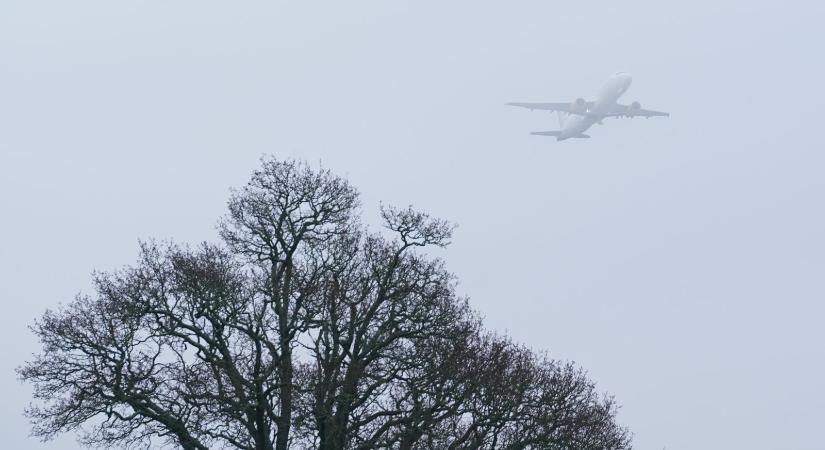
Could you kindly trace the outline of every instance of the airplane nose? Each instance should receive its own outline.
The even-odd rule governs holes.
[[[624,73],[622,77],[623,81],[624,81],[625,85],[630,85],[632,81],[632,75],[628,73]]]

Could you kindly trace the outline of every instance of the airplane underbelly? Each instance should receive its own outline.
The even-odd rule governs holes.
[[[598,116],[602,116],[608,114],[612,110],[612,106],[616,103],[616,99],[612,98],[596,102],[591,111],[594,115]]]
[[[587,117],[583,116],[572,116],[565,125],[564,130],[564,134],[567,136],[574,136],[582,133],[588,129],[594,122],[593,120]]]

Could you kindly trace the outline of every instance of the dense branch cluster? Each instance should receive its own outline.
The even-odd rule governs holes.
[[[35,401],[27,411],[34,424],[34,434],[46,439],[67,431],[78,431],[84,445],[127,448],[240,449],[411,449],[627,449],[629,433],[615,422],[616,406],[611,398],[600,395],[580,368],[550,359],[483,329],[477,316],[455,292],[455,280],[440,261],[420,249],[448,245],[453,227],[412,209],[382,208],[385,231],[371,232],[358,221],[358,192],[342,178],[299,162],[265,159],[246,187],[233,193],[219,227],[222,243],[193,247],[154,243],[142,243],[140,260],[128,269],[95,275],[96,295],[79,297],[59,310],[46,312],[32,327],[42,342],[42,351],[18,370],[21,378],[33,384]]]

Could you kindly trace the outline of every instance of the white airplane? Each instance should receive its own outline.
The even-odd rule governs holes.
[[[580,97],[571,103],[507,103],[507,105],[523,107],[533,110],[557,111],[561,130],[555,131],[532,132],[533,135],[554,136],[560,141],[571,138],[589,138],[590,136],[583,133],[596,123],[602,124],[602,119],[610,117],[634,117],[639,116],[647,118],[657,116],[669,116],[669,113],[642,109],[639,102],[635,101],[628,105],[618,104],[617,100],[626,92],[632,81],[632,76],[627,73],[620,72],[611,76],[595,96],[595,100],[589,102]]]

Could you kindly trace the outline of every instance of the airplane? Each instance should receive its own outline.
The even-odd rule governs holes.
[[[557,131],[532,132],[533,135],[550,136],[556,137],[557,142],[572,138],[587,138],[591,137],[585,133],[594,123],[603,124],[603,119],[611,117],[647,117],[664,116],[669,117],[669,113],[643,109],[637,100],[628,105],[617,103],[618,98],[626,92],[632,81],[632,77],[629,73],[619,72],[612,75],[603,86],[595,95],[595,100],[587,101],[581,97],[570,103],[565,102],[551,103],[507,103],[507,105],[527,108],[531,110],[545,110],[557,112],[561,129]]]

